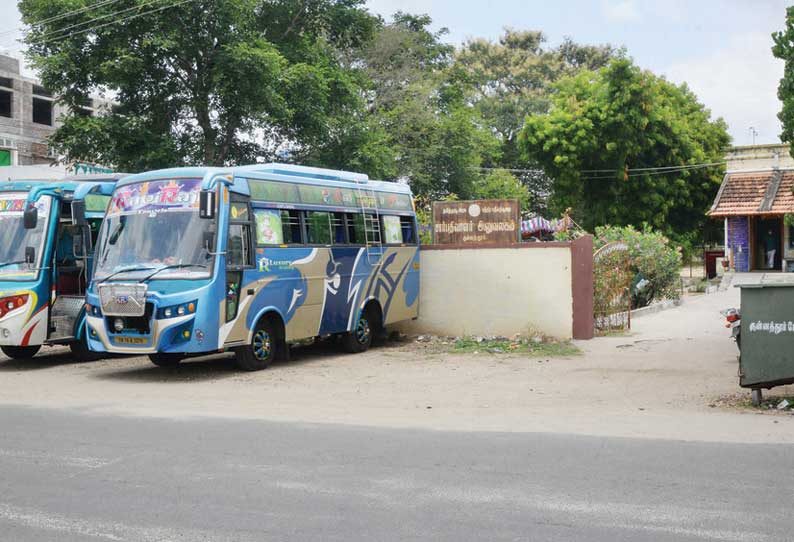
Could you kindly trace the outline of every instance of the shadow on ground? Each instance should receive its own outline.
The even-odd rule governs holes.
[[[115,370],[102,371],[91,376],[95,379],[132,382],[153,382],[180,383],[194,381],[220,380],[250,373],[240,370],[235,364],[233,353],[223,353],[185,359],[175,368],[164,368],[155,366],[145,357],[135,357],[135,367],[126,366]],[[308,345],[293,346],[290,351],[290,360],[277,360],[265,371],[261,373],[264,375],[287,367],[314,366],[335,361],[354,354],[345,353],[340,345],[331,341],[319,341]],[[393,347],[394,343],[386,343],[382,345],[373,346],[373,349],[384,350]]]
[[[60,366],[71,365],[89,364],[107,359],[111,359],[111,356],[97,360],[83,360],[75,359],[73,355],[68,350],[50,354],[46,352],[36,355],[33,359],[12,359],[4,357],[0,357],[0,372],[5,371],[12,371],[16,372],[21,371],[40,370],[52,368]]]

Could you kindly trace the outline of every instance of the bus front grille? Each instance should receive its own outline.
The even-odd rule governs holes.
[[[146,301],[147,284],[110,283],[97,286],[103,314],[109,316],[120,316],[139,317],[144,316]]]

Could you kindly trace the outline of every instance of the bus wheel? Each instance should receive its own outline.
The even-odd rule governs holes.
[[[343,345],[346,351],[353,353],[365,352],[372,344],[373,335],[379,326],[375,310],[368,306],[360,315],[355,327],[352,332],[346,333],[343,338]]]
[[[2,346],[0,349],[7,357],[14,359],[32,359],[41,347],[37,345],[38,346]]]
[[[237,348],[235,352],[237,366],[242,370],[251,371],[266,369],[274,359],[279,342],[275,327],[271,320],[264,319],[259,322],[254,331],[251,344]]]
[[[151,362],[155,365],[159,367],[177,367],[183,358],[180,354],[166,353],[158,353],[156,354],[151,354],[148,356]]]
[[[91,351],[87,345],[85,334],[84,333],[78,338],[69,344],[70,350],[74,358],[79,361],[93,361],[98,360],[102,357],[100,353]]]

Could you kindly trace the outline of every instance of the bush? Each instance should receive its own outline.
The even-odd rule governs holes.
[[[631,284],[632,290],[632,307],[637,308],[645,306],[656,300],[665,299],[677,299],[681,296],[679,287],[681,263],[681,253],[677,248],[670,246],[669,240],[659,232],[654,232],[647,226],[640,232],[632,226],[621,227],[605,226],[596,228],[594,244],[596,250],[609,242],[623,242],[629,247],[630,268],[633,275]]]

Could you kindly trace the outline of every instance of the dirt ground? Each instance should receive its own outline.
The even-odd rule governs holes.
[[[330,344],[295,349],[292,361],[277,363],[264,372],[248,373],[237,372],[228,355],[186,361],[177,369],[158,369],[145,358],[112,358],[95,362],[75,363],[64,350],[48,349],[28,363],[0,358],[0,404],[76,408],[89,413],[166,417],[229,417],[304,422],[462,430],[546,432],[727,442],[794,442],[794,415],[766,416],[726,406],[730,398],[749,396],[749,392],[738,389],[736,347],[728,338],[719,310],[738,303],[738,290],[690,298],[680,307],[636,319],[630,335],[578,342],[584,354],[555,360],[508,354],[429,353],[415,343],[392,343],[358,355],[342,354]],[[781,388],[775,393],[793,395],[792,389]]]

